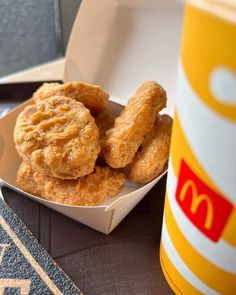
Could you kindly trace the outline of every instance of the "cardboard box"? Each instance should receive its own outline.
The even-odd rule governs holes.
[[[155,1],[121,0],[117,1],[107,0],[91,0],[84,0],[81,5],[71,36],[68,47],[64,75],[64,81],[78,80],[101,85],[111,94],[110,110],[114,113],[119,112],[123,107],[117,103],[125,105],[127,101],[133,94],[138,86],[146,80],[152,79],[157,81],[164,86],[168,93],[168,108],[163,111],[172,115],[173,105],[173,96],[175,92],[175,84],[181,17],[181,6],[173,1]],[[48,201],[21,191],[25,195],[63,214],[106,234],[110,233],[158,181],[166,172],[146,185],[135,184],[128,181],[122,191],[102,205],[93,207],[70,206]],[[27,104],[32,104],[31,99],[5,116],[0,121],[0,177],[6,185],[15,190],[20,191],[15,185],[16,172],[21,161],[15,149],[13,138],[14,127],[17,116]]]

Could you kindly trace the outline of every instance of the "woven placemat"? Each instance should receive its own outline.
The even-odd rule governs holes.
[[[41,245],[38,242],[22,222],[0,197],[0,295],[17,294],[74,294],[82,294],[80,291],[60,268]]]

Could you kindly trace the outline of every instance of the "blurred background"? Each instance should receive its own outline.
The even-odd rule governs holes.
[[[31,67],[51,61],[64,56],[65,51],[72,26],[80,4],[81,0],[4,0],[0,0],[0,77]]]

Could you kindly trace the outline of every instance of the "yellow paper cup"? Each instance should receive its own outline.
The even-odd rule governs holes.
[[[171,151],[168,173],[167,189],[160,252],[160,258],[163,271],[168,282],[176,294],[236,294],[236,6],[235,1],[213,1],[200,0],[186,2],[181,55],[178,77],[178,90],[172,136]]]

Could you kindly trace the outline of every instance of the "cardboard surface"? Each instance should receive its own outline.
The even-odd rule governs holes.
[[[155,80],[161,84],[167,91],[168,97],[168,105],[167,112],[172,114],[173,110],[173,104],[176,86],[177,65],[179,54],[182,14],[182,5],[176,1],[172,0],[163,1],[159,0],[100,0],[99,3],[95,0],[84,0],[81,5],[79,12],[74,25],[67,49],[64,76],[64,81],[79,80],[94,83],[100,85],[110,93],[112,100],[124,105],[142,83],[147,80]]]

